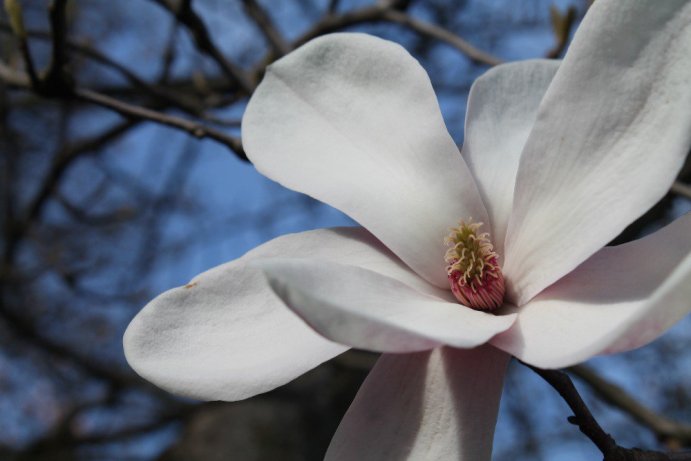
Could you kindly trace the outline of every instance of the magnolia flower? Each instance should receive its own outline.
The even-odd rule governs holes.
[[[329,460],[440,459],[488,460],[505,369],[510,355],[539,367],[564,367],[600,354],[630,350],[652,341],[691,310],[691,214],[645,238],[615,247],[603,247],[665,194],[680,168],[691,144],[691,6],[688,1],[642,1],[598,0],[584,19],[563,62],[535,60],[497,66],[475,81],[470,93],[462,154],[447,132],[428,77],[418,62],[397,44],[362,34],[336,34],[318,38],[272,65],[251,100],[243,120],[243,143],[258,171],[292,189],[309,194],[344,211],[364,227],[319,230],[280,237],[231,262],[199,275],[189,284],[158,296],[133,320],[124,337],[128,363],[143,377],[176,394],[210,400],[239,400],[276,388],[351,347],[383,352],[345,416],[326,455]]]

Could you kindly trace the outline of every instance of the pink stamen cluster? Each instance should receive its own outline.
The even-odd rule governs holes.
[[[498,263],[498,254],[493,250],[493,246],[489,239],[489,233],[478,233],[482,223],[473,223],[471,219],[469,223],[461,222],[457,228],[453,228],[451,232],[445,239],[445,244],[451,245],[445,255],[448,278],[452,291],[458,301],[462,304],[477,310],[492,311],[502,305],[505,291],[504,279]]]

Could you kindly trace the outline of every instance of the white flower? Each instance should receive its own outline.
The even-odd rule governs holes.
[[[339,460],[424,459],[488,460],[505,367],[510,354],[539,367],[565,367],[598,354],[628,350],[650,342],[691,310],[691,214],[648,237],[616,247],[602,247],[667,193],[691,145],[691,3],[687,1],[640,1],[598,0],[585,18],[563,62],[536,60],[498,66],[477,80],[471,89],[462,157],[445,128],[429,79],[418,63],[399,45],[362,34],[337,34],[318,38],[272,65],[251,100],[243,120],[243,143],[258,171],[290,188],[306,193],[345,211],[365,228],[320,230],[281,237],[156,298],[133,320],[124,339],[128,361],[141,376],[176,394],[211,400],[239,400],[280,386],[350,346],[384,353],[363,386],[335,435],[326,458]],[[501,262],[508,291],[496,315],[460,306],[449,290],[444,238],[452,227],[471,218],[484,223]]]

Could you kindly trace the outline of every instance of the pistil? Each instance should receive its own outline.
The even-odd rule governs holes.
[[[470,219],[468,223],[461,221],[458,227],[452,229],[451,233],[445,238],[445,244],[450,246],[445,255],[448,278],[452,291],[458,301],[462,304],[477,310],[488,311],[493,311],[502,305],[505,291],[504,279],[498,261],[499,257],[494,249],[487,232],[478,232],[483,223],[474,223]]]

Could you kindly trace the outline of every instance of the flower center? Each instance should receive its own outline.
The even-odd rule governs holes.
[[[464,305],[477,310],[492,311],[502,305],[505,291],[504,279],[498,263],[498,254],[493,250],[493,246],[489,238],[489,233],[478,233],[483,223],[473,223],[471,218],[468,223],[461,221],[458,227],[451,229],[451,233],[445,238],[444,243],[450,246],[445,255],[448,278],[452,291],[458,301]]]

